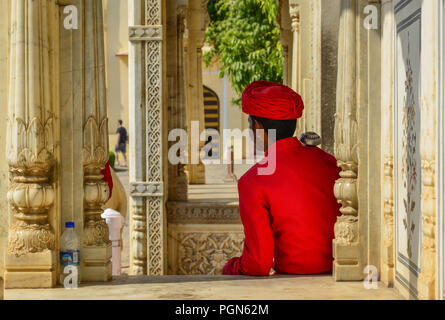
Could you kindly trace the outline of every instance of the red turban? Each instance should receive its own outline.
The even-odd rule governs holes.
[[[304,105],[301,96],[285,85],[267,81],[255,81],[246,87],[242,95],[242,109],[244,113],[257,117],[278,120],[299,119],[302,115]]]

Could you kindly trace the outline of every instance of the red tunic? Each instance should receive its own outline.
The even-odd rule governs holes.
[[[340,170],[334,157],[316,147],[304,147],[297,138],[287,138],[276,142],[276,171],[270,175],[257,175],[258,167],[267,167],[267,163],[261,162],[252,167],[239,181],[238,185],[241,220],[244,226],[245,238],[244,249],[241,257],[233,258],[224,266],[223,275],[269,275],[272,266],[277,273],[298,274],[314,274],[332,271],[332,241],[334,237],[334,225],[340,213],[338,204],[333,192],[335,182],[339,177]],[[270,154],[266,153],[266,159],[272,156],[273,149]]]
[[[110,165],[108,160],[108,162],[105,164],[105,168],[101,171],[101,173],[103,176],[102,180],[106,182],[108,182],[107,183],[109,187],[109,199],[108,197],[107,202],[112,196],[113,184],[113,180],[112,178]]]

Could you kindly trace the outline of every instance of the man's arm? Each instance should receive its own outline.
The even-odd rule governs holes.
[[[223,270],[223,274],[228,275],[241,275],[264,276],[269,275],[273,263],[274,253],[274,238],[266,202],[264,196],[257,186],[246,183],[241,179],[238,186],[239,192],[240,213],[242,221],[244,227],[245,239],[243,252],[240,258],[232,258],[225,266]]]
[[[116,147],[119,147],[120,135],[120,131],[118,127],[116,134],[117,134],[117,138]]]

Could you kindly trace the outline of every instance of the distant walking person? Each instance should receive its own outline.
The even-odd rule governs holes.
[[[118,128],[116,132],[117,136],[117,140],[115,148],[116,156],[117,166],[120,166],[119,157],[119,153],[122,153],[124,160],[123,167],[127,167],[126,147],[127,139],[128,141],[128,136],[127,131],[125,127],[123,127],[123,122],[122,120],[118,120]]]

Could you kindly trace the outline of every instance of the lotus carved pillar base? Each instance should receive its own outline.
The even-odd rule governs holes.
[[[85,210],[84,214],[85,220],[84,226],[82,256],[83,266],[81,275],[82,281],[86,282],[107,281],[111,279],[112,271],[112,266],[111,262],[112,250],[111,243],[109,239],[109,231],[105,220],[101,218],[102,207],[109,197],[109,189],[107,183],[102,180],[102,175],[98,174],[87,174],[85,176],[85,183],[84,187],[85,193],[84,197],[85,201]]]
[[[336,183],[334,189],[334,193],[342,207],[340,210],[342,214],[338,219],[335,228],[335,238],[333,244],[333,252],[334,258],[333,273],[334,279],[345,281],[362,279],[362,269],[359,262],[360,250],[358,233],[357,188],[357,165],[352,162],[343,163],[340,160],[339,165],[343,170],[340,174],[340,178]]]
[[[57,280],[56,271],[57,257],[55,249],[55,236],[53,228],[49,224],[48,217],[49,211],[54,202],[54,190],[49,181],[50,165],[28,165],[26,166],[11,166],[12,182],[9,189],[8,198],[13,214],[9,231],[8,249],[5,258],[6,262],[5,283],[6,288],[50,288],[55,286]]]

